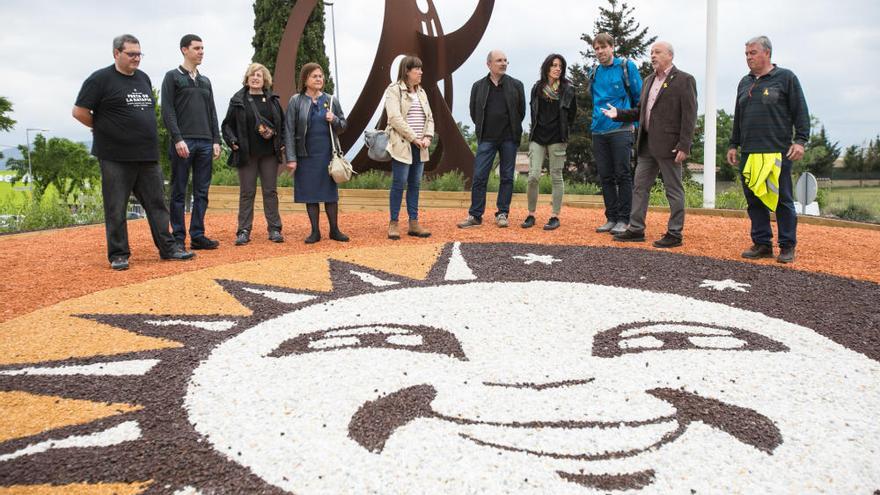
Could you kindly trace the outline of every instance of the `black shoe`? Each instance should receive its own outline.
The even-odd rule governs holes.
[[[644,233],[636,233],[628,229],[623,232],[619,234],[615,234],[612,238],[616,241],[623,242],[644,242],[645,238]]]
[[[268,239],[272,242],[278,243],[282,243],[284,242],[284,238],[280,231],[276,230],[273,230],[269,232]]]
[[[337,229],[338,230],[331,231],[329,235],[330,239],[340,242],[349,242],[350,238],[339,230]]]
[[[748,259],[773,258],[773,249],[771,245],[759,244],[754,244],[747,250],[741,253],[741,257]]]
[[[559,218],[554,216],[549,219],[547,223],[543,226],[543,230],[548,230],[546,231],[553,230],[559,228],[560,224]]]
[[[304,241],[304,243],[309,244],[313,244],[321,240],[321,236],[319,231],[313,231]]]
[[[777,262],[782,263],[792,263],[795,259],[795,246],[784,246],[780,248],[780,253],[777,258]]]
[[[127,257],[122,256],[118,256],[113,258],[110,262],[111,269],[119,271],[127,270],[129,267],[129,261]]]
[[[183,261],[191,259],[195,257],[195,253],[178,248],[180,247],[175,246],[174,250],[168,254],[160,254],[160,258],[163,260]]]
[[[197,250],[201,249],[206,250],[210,250],[217,249],[220,243],[218,241],[210,239],[204,236],[190,240],[190,248],[193,250]]]
[[[248,244],[250,240],[249,230],[241,230],[237,235],[235,242],[235,246],[240,246]],[[271,241],[271,234],[270,239]]]
[[[662,238],[652,243],[654,247],[661,248],[670,248],[677,247],[682,245],[682,239],[673,235],[666,233]]]
[[[520,228],[530,228],[534,226],[535,224],[535,217],[532,215],[528,215],[522,223]]]

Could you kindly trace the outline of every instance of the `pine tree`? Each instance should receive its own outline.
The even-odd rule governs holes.
[[[17,122],[7,115],[11,114],[13,109],[13,105],[7,98],[0,96],[0,131],[9,131],[13,128],[16,123]]]
[[[276,79],[275,67],[279,46],[291,11],[297,0],[255,0],[253,6],[255,15],[254,26],[255,33],[252,42],[255,51],[252,61],[265,65]],[[293,80],[298,81],[300,68],[306,63],[315,62],[322,66],[325,76],[325,90],[332,93],[334,86],[330,72],[329,60],[324,43],[325,20],[323,0],[319,0],[307,21],[297,54],[297,61]]]
[[[582,34],[581,39],[588,45],[581,54],[584,60],[582,64],[573,64],[570,68],[571,79],[577,90],[578,113],[570,134],[567,150],[567,161],[575,166],[575,170],[567,171],[571,179],[579,181],[596,181],[597,176],[592,151],[592,144],[590,130],[593,108],[591,94],[587,91],[589,70],[597,62],[592,42],[595,35],[605,31],[615,39],[614,56],[630,59],[638,66],[643,77],[647,76],[652,69],[646,57],[650,46],[658,37],[648,35],[648,27],[642,27],[633,16],[635,9],[624,2],[620,3],[616,0],[608,0],[609,7],[599,7],[599,15],[594,23],[593,32]]]
[[[831,172],[834,162],[840,155],[841,150],[838,142],[831,143],[827,135],[825,127],[821,125],[817,119],[813,117],[813,129],[820,128],[819,132],[812,134],[805,147],[805,153],[800,168],[819,177],[827,177]]]

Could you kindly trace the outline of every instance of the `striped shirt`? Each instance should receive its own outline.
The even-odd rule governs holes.
[[[418,96],[418,92],[413,92],[411,93],[407,93],[411,100],[411,106],[407,114],[406,119],[407,123],[414,133],[417,138],[423,138],[426,120],[425,114]]]

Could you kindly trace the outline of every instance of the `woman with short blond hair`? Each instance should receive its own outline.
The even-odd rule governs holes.
[[[271,92],[272,76],[266,67],[258,63],[248,65],[243,81],[243,88],[232,96],[226,116],[222,124],[223,138],[231,149],[228,164],[238,169],[240,189],[238,223],[235,245],[240,246],[249,243],[252,230],[254,204],[257,177],[259,176],[262,190],[264,213],[266,217],[269,241],[283,243],[282,224],[279,211],[277,191],[277,170],[283,159],[282,152],[284,119],[278,96]]]
[[[388,238],[396,240],[400,238],[398,219],[404,190],[406,190],[406,205],[409,222],[407,231],[408,235],[423,238],[431,236],[430,232],[419,225],[418,216],[418,202],[421,179],[424,171],[424,162],[429,159],[429,147],[433,139],[434,123],[426,92],[421,86],[422,72],[422,62],[417,56],[406,56],[400,62],[397,81],[387,87],[384,97],[388,126],[389,141],[387,149],[392,158],[392,184],[389,195],[390,215]]]

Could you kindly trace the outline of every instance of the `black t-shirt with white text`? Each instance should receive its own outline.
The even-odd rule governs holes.
[[[74,105],[92,110],[93,114],[93,138],[92,154],[101,159],[116,161],[158,161],[158,135],[154,101],[150,79],[144,72],[137,70],[130,76],[121,73],[112,65],[96,71],[85,80]]]

